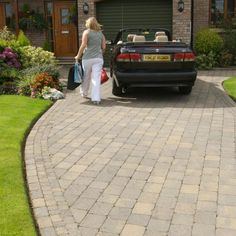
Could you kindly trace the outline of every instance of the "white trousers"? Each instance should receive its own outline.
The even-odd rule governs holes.
[[[101,99],[100,91],[101,77],[101,72],[103,65],[103,59],[101,58],[95,58],[91,59],[86,59],[82,60],[82,63],[84,71],[84,79],[81,85],[80,86],[80,92],[82,96],[87,96],[89,91],[90,84],[90,82],[92,86],[91,89],[91,100],[94,101],[100,101]]]

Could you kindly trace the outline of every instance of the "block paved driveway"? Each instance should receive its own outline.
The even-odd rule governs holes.
[[[164,89],[138,89],[124,98],[111,96],[111,81],[102,85],[103,101],[100,106],[93,105],[87,100],[80,97],[77,90],[66,94],[66,99],[58,101],[35,125],[28,137],[25,150],[26,171],[33,210],[41,235],[108,236],[137,236],[141,235],[200,236],[236,236],[236,163],[235,144],[236,110],[235,104],[226,96],[221,87],[221,82],[232,75],[236,75],[236,71],[217,71],[207,72],[201,71],[191,96],[181,96],[177,92]]]

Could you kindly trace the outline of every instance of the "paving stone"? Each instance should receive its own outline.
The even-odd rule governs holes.
[[[154,219],[150,219],[149,223],[148,224],[147,229],[148,231],[159,232],[168,232],[169,227],[170,225],[170,221],[162,220]]]
[[[150,203],[137,202],[134,207],[132,211],[132,214],[142,214],[151,215],[151,213],[155,205]]]
[[[79,223],[77,224],[81,223],[81,222],[87,214],[89,212],[85,210],[77,210],[79,209],[72,208],[71,211],[76,223]]]
[[[217,201],[217,192],[203,191],[199,191],[199,193],[198,200],[203,201]]]
[[[57,235],[54,228],[52,227],[48,227],[50,228],[45,228],[41,230],[41,235],[44,236],[56,236]]]
[[[131,199],[119,198],[116,203],[115,206],[118,207],[133,208],[136,202],[136,201]]]
[[[216,229],[216,236],[235,236],[236,234],[236,230],[233,230],[220,228],[218,229]]]
[[[155,218],[163,220],[171,220],[174,213],[174,209],[167,208],[163,207],[156,207],[153,211],[152,213],[152,217]]]
[[[216,223],[216,213],[212,212],[202,211],[197,211],[195,215],[195,222],[199,224],[215,225]]]
[[[184,203],[178,202],[175,209],[175,212],[178,213],[193,215],[195,212],[195,206],[196,208],[195,204],[188,203]]]
[[[216,202],[206,201],[198,201],[197,206],[197,210],[201,211],[216,212],[217,210],[217,206]]]
[[[73,206],[74,208],[84,210],[89,210],[94,204],[96,200],[91,198],[79,198],[75,203]]]
[[[43,228],[52,227],[52,225],[51,218],[47,216],[48,217],[38,217],[38,220],[37,221],[40,228]]]
[[[152,193],[160,193],[162,188],[162,185],[160,184],[151,183],[148,183],[144,186],[146,187],[142,190],[145,192]]]
[[[98,229],[96,229],[89,227],[79,227],[79,230],[78,228],[79,234],[77,235],[81,236],[79,235],[84,236],[93,236],[97,235],[98,231]]]
[[[107,218],[101,228],[102,231],[104,232],[116,234],[120,234],[126,222],[124,221],[126,220],[116,220],[108,218]]]
[[[98,202],[101,202],[114,204],[117,200],[119,196],[117,195],[107,194],[103,194],[99,197]]]
[[[218,228],[222,228],[236,230],[236,218],[232,218],[220,217],[221,216],[217,217],[216,222],[216,227]]]
[[[190,225],[190,227],[193,223],[193,216],[188,214],[183,214],[175,213],[173,216],[172,223],[178,225]]]
[[[131,236],[129,235],[136,236],[142,236],[144,234],[145,228],[143,226],[128,224],[126,224],[122,232],[121,231],[121,236]]]
[[[168,232],[168,236],[191,236],[192,234],[192,226],[186,225],[179,225],[171,224],[170,228]]]
[[[127,219],[131,213],[131,209],[122,207],[113,207],[109,214],[109,217],[112,219],[123,220],[127,220]]]
[[[138,197],[138,201],[141,202],[152,203],[156,203],[159,196],[159,194],[158,193],[142,192],[141,193]]]
[[[150,216],[149,215],[135,214],[131,214],[128,219],[127,222],[127,223],[135,225],[147,226],[148,223],[150,219]]]
[[[200,224],[197,223],[193,225],[192,235],[195,236],[200,236],[198,235],[205,236],[215,236],[215,227],[214,225]]]
[[[90,213],[101,215],[107,216],[112,208],[114,206],[111,204],[99,202],[96,202],[90,210]]]
[[[101,227],[101,226],[104,222],[106,218],[105,216],[94,214],[89,214],[85,216],[85,217],[80,224],[82,227],[95,228],[97,229]]]

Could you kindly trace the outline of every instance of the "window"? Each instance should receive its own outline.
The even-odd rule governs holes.
[[[67,8],[63,9],[61,9],[61,24],[64,25],[69,24],[69,9]]]
[[[53,5],[52,1],[48,1],[46,2],[45,3],[45,9],[47,24],[48,25],[47,30],[47,44],[48,44],[46,49],[49,51],[53,51]]]
[[[225,22],[234,24],[236,17],[236,0],[211,0],[210,3],[210,22],[212,26],[221,27]]]
[[[14,22],[12,10],[12,7],[10,3],[5,3],[5,10],[6,24],[10,29],[14,29],[15,25],[14,27]]]

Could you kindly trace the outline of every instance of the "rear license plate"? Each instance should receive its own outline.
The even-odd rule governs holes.
[[[156,54],[158,55],[152,54],[145,54],[147,55],[143,55],[143,61],[170,61],[171,59],[170,55],[162,54]]]

